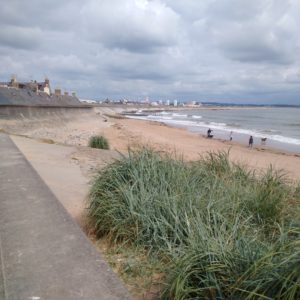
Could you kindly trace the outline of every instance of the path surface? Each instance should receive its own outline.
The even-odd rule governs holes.
[[[7,135],[0,134],[0,282],[0,299],[11,300],[40,299],[55,300],[98,299],[130,299],[129,294],[78,226],[67,213],[63,207]]]

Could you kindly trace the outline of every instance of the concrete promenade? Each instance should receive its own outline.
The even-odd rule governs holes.
[[[86,299],[90,300],[115,299],[132,299],[127,291],[75,222],[71,218],[46,185],[7,135],[0,133],[0,300],[67,300]]]

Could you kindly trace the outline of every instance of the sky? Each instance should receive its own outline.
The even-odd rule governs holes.
[[[16,74],[19,81],[41,80],[48,76],[52,88],[59,87],[63,90],[76,91],[78,96],[85,99],[140,99],[167,100],[167,99],[245,103],[262,103],[300,104],[300,0],[147,0],[26,0],[0,0],[0,81],[9,80],[12,74]]]

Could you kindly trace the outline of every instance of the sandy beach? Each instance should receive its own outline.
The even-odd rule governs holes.
[[[162,123],[124,118],[119,116],[122,108],[97,107],[87,112],[43,115],[44,117],[0,120],[0,129],[10,134],[13,140],[71,215],[80,223],[81,216],[84,211],[85,203],[91,181],[97,170],[118,157],[119,152],[126,154],[128,147],[137,147],[143,145],[148,145],[158,150],[175,153],[187,160],[195,160],[210,151],[229,151],[231,160],[240,162],[259,171],[264,171],[270,166],[285,173],[290,180],[300,181],[300,159],[299,155],[264,149],[260,147],[249,148],[233,142],[210,139],[183,129],[169,127]],[[103,134],[109,141],[112,150],[100,150],[87,147],[89,137],[95,134]]]

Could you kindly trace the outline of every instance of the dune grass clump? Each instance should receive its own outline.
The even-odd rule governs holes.
[[[189,163],[166,154],[161,154],[150,149],[144,148],[137,151],[129,151],[128,155],[115,162],[98,173],[90,192],[88,215],[97,236],[107,236],[116,241],[122,241],[134,246],[141,246],[149,252],[161,258],[166,267],[166,287],[162,295],[163,299],[295,299],[300,296],[300,228],[295,209],[286,209],[287,203],[300,204],[299,189],[290,186],[282,175],[271,168],[262,175],[258,175],[241,165],[231,163],[228,158],[228,153],[211,153],[198,161]]]
[[[104,149],[109,149],[109,143],[107,139],[103,136],[96,135],[98,136],[92,136],[89,141],[89,146],[93,148]]]

